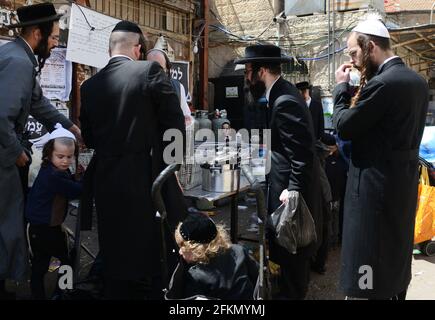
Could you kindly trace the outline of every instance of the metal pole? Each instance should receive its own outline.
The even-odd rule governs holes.
[[[336,55],[335,53],[336,49],[335,42],[335,29],[336,17],[335,4],[335,0],[332,5],[332,15],[333,19],[332,26],[332,72],[335,73],[336,68],[335,59]],[[334,77],[335,76],[332,76],[332,78],[335,84]]]
[[[431,8],[430,23],[431,25],[433,21],[433,19],[432,21],[433,15],[433,11],[435,7],[435,1],[434,1]]]
[[[328,21],[328,90],[332,89],[331,88],[331,77],[330,54],[330,45],[331,31],[330,6],[330,1],[332,0],[327,0]]]
[[[201,109],[206,110],[209,108],[208,103],[208,67],[209,45],[209,38],[208,40],[209,32],[209,5],[208,0],[203,0],[202,3],[203,15],[205,26],[203,32],[203,40],[202,42],[203,46],[200,52],[200,89],[199,91],[200,95],[200,99]]]

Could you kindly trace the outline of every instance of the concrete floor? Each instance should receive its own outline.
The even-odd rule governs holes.
[[[315,273],[311,273],[311,280],[307,297],[308,300],[343,300],[344,296],[340,291],[338,287],[338,281],[340,266],[340,248],[333,248],[329,254],[327,265],[327,271],[325,275],[320,275]],[[428,257],[421,254],[413,256],[412,269],[412,280],[409,287],[407,300],[435,300],[435,257]],[[247,195],[244,195],[239,198],[239,235],[246,238],[257,239],[257,232],[247,231],[255,220],[252,216],[256,209],[255,200]],[[230,210],[228,201],[220,201],[215,208],[208,210],[207,213],[218,223],[222,223],[229,227],[230,225]],[[82,232],[82,243],[95,255],[98,251],[96,221],[94,221],[94,231]],[[28,282],[17,286],[14,283],[8,282],[8,290],[17,292],[18,299],[30,299],[30,291]],[[87,274],[93,261],[91,257],[82,250],[81,257],[81,271],[79,275],[80,279],[84,278]],[[56,273],[49,273],[46,278],[47,287],[47,291],[51,291],[56,280]],[[68,216],[66,224],[74,232],[75,216]],[[250,248],[256,247],[256,243],[248,243]]]

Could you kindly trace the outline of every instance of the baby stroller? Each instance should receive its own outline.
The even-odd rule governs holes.
[[[435,241],[433,241],[434,238],[431,239],[417,244],[421,252],[427,256],[435,256]],[[419,158],[419,162],[421,167],[426,167],[428,171],[429,179],[430,186],[435,186],[435,168],[433,164],[420,157]]]
[[[177,290],[178,284],[183,282],[183,263],[179,264],[173,273],[169,282],[169,276],[166,253],[167,254],[165,233],[167,214],[161,192],[162,186],[167,179],[179,169],[179,165],[173,163],[163,170],[153,183],[152,190],[153,201],[160,215],[161,221],[161,264],[162,278],[164,286],[168,285],[163,290],[165,293],[165,299],[170,300],[182,299]],[[270,299],[271,293],[268,264],[266,253],[266,246],[265,227],[264,223],[266,215],[266,207],[264,194],[260,184],[253,176],[248,167],[242,165],[242,171],[245,176],[251,185],[251,190],[256,193],[257,208],[259,220],[259,237],[258,242],[259,256],[259,266],[258,275],[253,298],[256,300]],[[202,296],[192,296],[194,297],[182,298],[185,300],[205,299],[210,300],[217,298]]]

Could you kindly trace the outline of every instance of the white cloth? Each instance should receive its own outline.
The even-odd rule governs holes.
[[[56,129],[52,132],[50,134],[49,140],[52,140],[58,138],[70,138],[74,140],[75,141],[76,139],[74,135],[69,131],[63,128],[61,124],[59,123],[58,122],[55,126]]]
[[[182,83],[180,81],[180,106],[183,112],[185,119],[186,128],[193,124],[193,117],[191,116],[191,112],[189,107],[187,103],[187,101],[185,89]]]
[[[390,38],[390,36],[388,31],[386,27],[382,21],[377,19],[368,19],[358,23],[358,25],[351,31],[356,32],[362,33],[364,34],[377,36],[385,38]]]

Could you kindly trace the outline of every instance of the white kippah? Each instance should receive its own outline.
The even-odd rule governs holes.
[[[74,135],[69,131],[63,128],[61,124],[59,123],[58,122],[55,126],[55,130],[52,132],[50,134],[49,140],[52,140],[58,138],[70,138],[76,141],[76,139]]]
[[[352,31],[361,33],[369,35],[372,35],[385,38],[390,38],[390,36],[388,31],[386,27],[383,23],[383,22],[377,19],[368,19],[358,23],[358,24]]]

